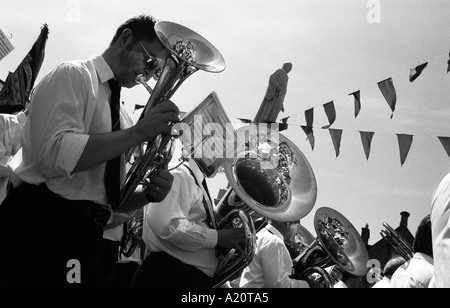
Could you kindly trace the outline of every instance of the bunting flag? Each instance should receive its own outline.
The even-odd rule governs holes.
[[[4,85],[0,92],[0,113],[13,113],[17,111],[23,110],[29,98],[30,93],[34,86],[34,83],[39,72],[45,56],[45,47],[49,32],[47,24],[44,24],[36,41],[29,52],[17,68],[14,73],[8,75]]]
[[[313,128],[308,126],[301,126],[301,127],[305,133],[307,137],[307,139],[310,143],[312,150],[314,150],[315,144],[315,139],[314,135]]]
[[[448,63],[447,72],[448,74],[450,71],[450,59],[449,59],[447,63]],[[449,56],[450,58],[450,53],[449,52]]]
[[[449,157],[450,157],[450,137],[438,137],[444,148]]]
[[[410,75],[409,79],[411,83],[415,81],[422,73],[425,68],[427,67],[428,63],[428,62],[414,68],[410,70]]]
[[[314,110],[313,108],[305,111],[306,126],[311,127],[313,127],[314,117]]]
[[[329,130],[332,140],[335,150],[337,159],[340,154],[340,150],[342,134],[343,130],[335,129],[329,129]]]
[[[378,83],[378,86],[392,111],[391,119],[393,118],[393,114],[395,110],[397,99],[396,91],[394,86],[393,83],[392,78],[389,78],[385,80]]]
[[[349,96],[354,96],[355,116],[355,118],[357,118],[360,112],[361,108],[360,91],[356,91],[356,92],[349,94]]]
[[[324,105],[323,104],[324,109],[329,121],[329,125],[322,127],[323,129],[327,129],[335,122],[336,118],[336,112],[334,104],[334,102],[332,101],[328,103]]]
[[[401,164],[403,166],[409,153],[413,140],[413,135],[399,134],[397,134],[400,152]]]
[[[371,145],[374,134],[374,132],[362,132],[362,131],[360,132],[362,143],[367,160],[368,160],[370,155],[371,149]]]

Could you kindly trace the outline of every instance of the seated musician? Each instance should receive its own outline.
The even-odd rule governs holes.
[[[293,262],[285,243],[295,235],[299,221],[291,222],[283,222],[270,220],[266,227],[257,233],[256,249],[254,258],[250,264],[244,270],[241,276],[239,286],[241,288],[308,288],[314,283],[290,278],[292,272]]]
[[[216,251],[216,247],[233,248],[241,252],[240,243],[245,242],[245,234],[243,229],[232,229],[216,230],[214,219],[213,205],[206,187],[202,184],[207,183],[203,174],[194,160],[190,159],[172,171],[174,178],[172,187],[166,198],[161,203],[151,203],[144,207],[143,238],[147,250],[145,259],[136,272],[133,280],[132,287],[137,288],[177,288],[181,287],[198,288],[210,288],[216,285],[215,274],[219,261]]]

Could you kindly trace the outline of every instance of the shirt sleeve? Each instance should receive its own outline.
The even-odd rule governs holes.
[[[292,260],[287,249],[281,241],[271,242],[266,248],[262,254],[262,264],[266,283],[268,288],[310,288],[306,281],[291,279],[290,277],[292,269]]]
[[[438,288],[450,288],[450,183],[448,182],[440,185],[435,191],[433,195],[432,214],[431,213],[432,224],[434,268],[435,272],[434,282]]]
[[[83,152],[89,137],[86,132],[84,121],[88,91],[89,75],[86,69],[74,64],[67,63],[59,66],[44,78],[39,85],[39,91],[35,91],[30,105],[40,105],[40,108],[31,110],[32,113],[29,118],[31,139],[36,141],[32,144],[32,151],[39,170],[44,176],[49,178],[61,176],[71,177],[71,174]]]
[[[180,249],[188,251],[196,251],[202,248],[214,248],[217,244],[217,231],[203,226],[195,221],[190,221],[191,217],[201,217],[204,212],[202,194],[196,189],[196,185],[194,181],[186,171],[182,171],[174,173],[174,180],[170,192],[162,202],[150,204],[146,206],[146,214],[149,227],[160,239],[175,246]]]

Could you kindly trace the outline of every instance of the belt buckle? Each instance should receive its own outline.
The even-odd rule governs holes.
[[[111,212],[106,208],[102,206],[99,206],[95,212],[94,215],[94,222],[99,225],[103,227],[106,226],[110,218],[111,214]]]

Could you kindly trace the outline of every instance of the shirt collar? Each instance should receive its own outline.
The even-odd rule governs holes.
[[[270,224],[266,224],[268,225],[264,228],[266,229],[271,233],[278,237],[282,240],[284,241],[284,236],[274,227]]]
[[[95,68],[102,83],[104,83],[113,78],[115,78],[114,74],[110,66],[109,65],[102,56],[98,55],[94,55],[96,56],[92,57],[92,62]]]

